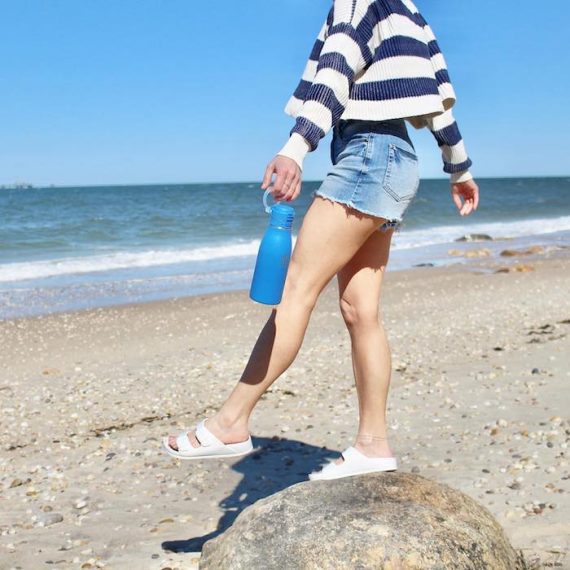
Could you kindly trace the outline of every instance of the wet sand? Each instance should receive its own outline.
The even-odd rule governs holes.
[[[49,315],[0,322],[0,449],[0,568],[86,568],[195,569],[202,543],[230,524],[246,505],[299,481],[351,443],[358,421],[348,335],[338,309],[337,286],[334,279],[320,297],[297,360],[263,397],[253,414],[250,429],[258,452],[238,460],[179,462],[161,452],[160,439],[214,413],[238,380],[271,308],[251,302],[244,291]],[[393,372],[388,411],[390,440],[402,471],[417,473],[460,489],[487,507],[503,525],[514,546],[522,549],[530,563],[570,569],[569,477],[570,341],[570,257],[568,251],[553,255],[538,254],[523,260],[528,270],[494,273],[498,265],[481,257],[468,266],[426,267],[386,273],[381,314],[392,348]]]

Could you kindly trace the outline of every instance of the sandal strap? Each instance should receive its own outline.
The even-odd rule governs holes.
[[[179,452],[187,452],[198,449],[200,447],[210,447],[214,448],[219,447],[223,447],[226,445],[218,439],[215,435],[206,428],[205,423],[205,419],[202,419],[197,425],[194,431],[200,445],[201,446],[195,447],[193,446],[187,434],[189,430],[183,431],[177,436],[176,441]]]
[[[222,441],[217,438],[205,425],[205,418],[197,424],[196,429],[196,436],[202,446],[207,447],[224,447],[225,445]]]
[[[397,463],[395,457],[387,458],[369,458],[363,454],[353,446],[348,446],[341,454],[345,461],[339,464],[334,461],[330,462],[322,468],[321,473],[325,475],[338,475],[358,472],[363,468],[369,467],[373,465],[377,467],[387,467],[397,469]]]
[[[189,432],[185,431],[179,434],[176,439],[177,447],[179,452],[187,452],[194,448],[189,439],[187,433]]]
[[[357,449],[351,446],[341,452],[341,456],[344,458],[344,462],[338,464],[333,460],[332,460],[322,468],[321,472],[325,474],[331,474],[345,472],[351,459],[357,458],[361,455]]]
[[[356,447],[350,446],[343,450],[341,454],[345,461],[349,461],[351,459],[361,459],[364,455],[355,448]]]

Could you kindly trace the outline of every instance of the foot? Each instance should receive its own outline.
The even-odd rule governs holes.
[[[204,425],[219,439],[225,444],[234,443],[238,443],[246,441],[250,435],[246,426],[242,425],[230,424],[224,423],[216,414],[206,420]],[[187,434],[192,446],[196,448],[201,445],[194,431],[187,432]],[[178,452],[178,447],[176,441],[177,436],[170,435],[168,441],[169,446]]]
[[[368,457],[379,457],[386,458],[393,457],[393,454],[386,440],[379,442],[375,442],[361,441],[357,436],[356,443],[352,446]],[[333,463],[338,464],[342,464],[345,459],[341,456]]]

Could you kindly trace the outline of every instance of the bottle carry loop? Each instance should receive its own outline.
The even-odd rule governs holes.
[[[280,203],[280,201],[275,201],[273,205],[269,207],[267,200],[268,196],[272,193],[269,189],[264,192],[263,201],[265,212],[271,215],[272,213],[272,208]],[[276,229],[288,230],[292,229],[290,227],[278,225],[272,220],[271,226]]]
[[[270,214],[271,212],[272,206],[269,206],[267,200],[268,196],[272,193],[269,189],[264,192],[263,199],[264,208],[266,213]],[[280,203],[276,201],[274,204]]]

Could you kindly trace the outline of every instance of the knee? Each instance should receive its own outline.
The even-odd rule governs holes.
[[[367,328],[373,326],[377,326],[379,323],[379,308],[377,304],[378,303],[352,302],[344,298],[341,298],[339,303],[342,316],[347,327],[351,329]]]
[[[292,303],[296,306],[305,308],[308,310],[312,310],[316,304],[320,292],[317,286],[309,282],[305,276],[293,262],[289,267],[283,289],[282,302],[288,302]]]

